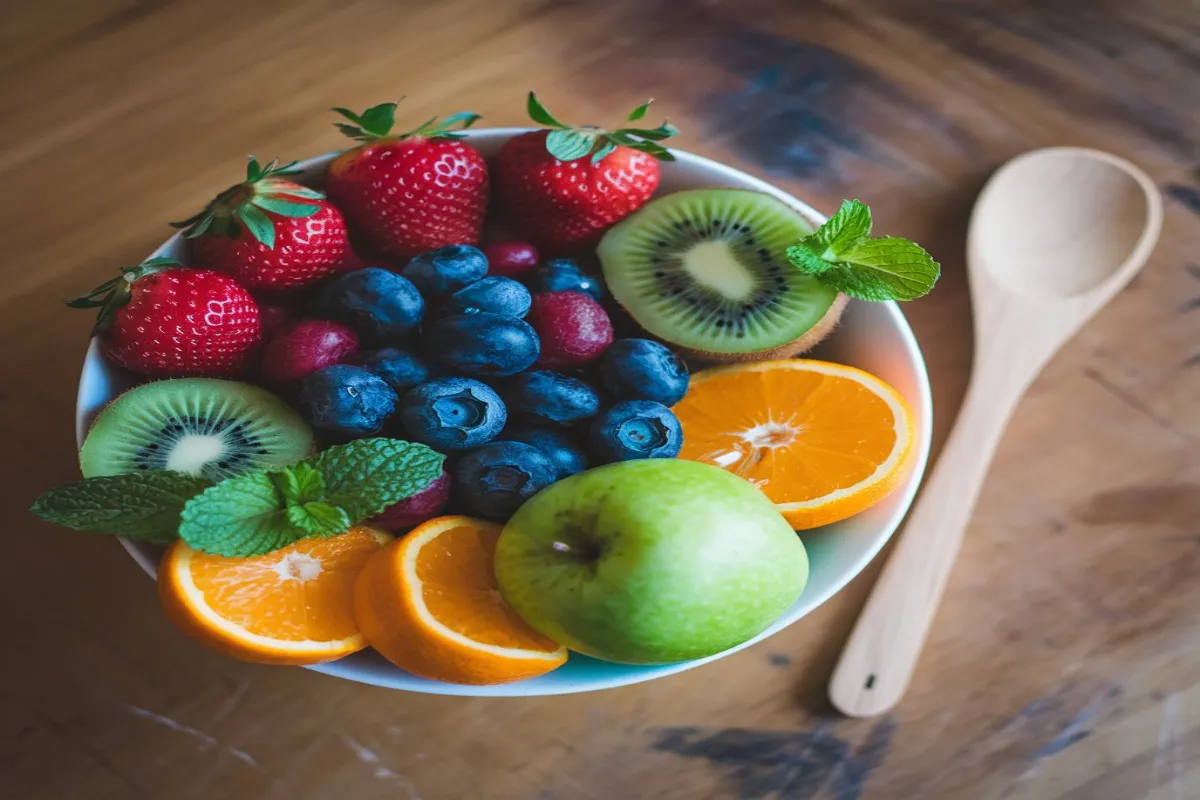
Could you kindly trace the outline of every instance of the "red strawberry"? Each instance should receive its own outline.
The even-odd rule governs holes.
[[[343,134],[364,143],[340,155],[330,166],[328,174],[328,194],[367,243],[382,254],[404,262],[424,252],[455,244],[478,244],[488,203],[488,176],[486,163],[478,151],[459,140],[464,137],[454,129],[466,129],[479,118],[473,113],[459,113],[439,122],[435,117],[413,131],[392,136],[396,103],[386,103],[357,114],[343,108],[333,109],[354,124],[336,123]]]
[[[282,176],[295,174],[294,163],[279,167],[275,160],[263,167],[252,157],[247,167],[246,180],[222,192],[199,215],[174,226],[187,228],[185,237],[192,240],[193,266],[229,274],[246,288],[268,291],[286,290],[312,284],[333,273],[353,267],[356,263],[342,215],[321,193],[288,180]]]
[[[534,120],[554,129],[528,132],[507,141],[493,162],[496,195],[516,231],[549,255],[564,255],[595,244],[606,229],[644,205],[659,184],[659,160],[675,160],[669,150],[656,143],[678,133],[667,121],[655,129],[625,128],[609,131],[593,127],[569,128],[550,115],[531,91],[527,111]],[[650,101],[629,114],[629,122],[643,118]]]
[[[122,275],[107,282],[90,293],[67,304],[76,308],[101,308],[92,336],[99,336],[102,352],[112,361],[135,372],[160,377],[194,376],[237,377],[243,372],[261,336],[259,309],[251,295],[231,278],[217,272],[187,268],[170,259],[153,258],[135,267],[123,268]]]

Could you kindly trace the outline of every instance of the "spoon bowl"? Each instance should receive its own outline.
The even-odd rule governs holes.
[[[852,717],[884,713],[898,702],[909,683],[992,458],[1011,413],[1045,362],[1144,266],[1161,231],[1162,198],[1153,182],[1139,168],[1111,154],[1078,148],[1050,148],[1021,155],[998,170],[978,197],[968,233],[968,265],[975,326],[975,360],[970,383],[954,428],[853,631],[833,675],[829,695],[835,706]]]
[[[1032,152],[1010,161],[992,177],[975,204],[968,243],[968,257],[973,281],[978,284],[981,272],[1004,291],[1038,303],[1072,298],[1108,286],[1110,279],[1124,276],[1122,286],[1145,260],[1157,237],[1162,204],[1155,186],[1143,172],[1122,159],[1104,152],[1074,148],[1051,148]]]

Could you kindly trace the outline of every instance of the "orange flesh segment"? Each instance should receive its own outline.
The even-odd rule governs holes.
[[[280,551],[245,559],[228,558],[196,552],[190,557],[190,575],[209,607],[222,617],[252,633],[284,641],[337,641],[357,635],[358,629],[352,615],[353,582],[362,567],[379,546],[377,539],[364,529],[354,529],[337,537],[304,539]]]
[[[503,647],[549,652],[559,651],[559,645],[535,632],[502,601],[493,570],[493,555],[501,528],[497,525],[455,525],[442,532],[419,549],[415,571],[421,583],[421,596],[431,615],[448,628],[476,642]]]
[[[894,411],[882,397],[851,378],[792,368],[771,369],[717,369],[709,377],[702,373],[686,397],[674,409],[685,432],[681,458],[716,464],[753,482],[775,503],[793,503],[814,500],[865,481],[889,458],[898,443]]]

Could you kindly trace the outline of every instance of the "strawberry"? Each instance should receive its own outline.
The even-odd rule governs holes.
[[[384,255],[404,262],[418,254],[456,244],[478,244],[488,202],[488,175],[486,162],[478,151],[461,141],[463,135],[455,131],[467,128],[479,118],[475,113],[458,113],[439,122],[436,118],[409,132],[391,135],[397,103],[384,103],[357,114],[343,108],[332,109],[354,124],[336,123],[336,127],[351,138],[364,143],[336,157],[328,172],[328,194],[369,245]]]
[[[271,292],[291,289],[311,284],[356,264],[342,215],[321,193],[288,180],[284,176],[296,174],[295,162],[280,167],[275,159],[264,167],[251,157],[247,167],[246,179],[221,193],[197,216],[173,226],[186,229],[185,238],[192,240],[192,265],[229,274],[246,288]]]
[[[251,295],[229,276],[213,271],[187,268],[170,259],[156,257],[134,267],[122,268],[122,273],[81,298],[68,302],[71,307],[101,309],[91,335],[99,336],[102,352],[116,364],[145,375],[165,377],[188,376],[239,377],[261,338],[259,309]]]
[[[607,229],[642,206],[659,186],[659,160],[674,161],[672,153],[657,142],[675,135],[678,131],[666,121],[656,129],[625,128],[609,131],[594,127],[568,127],[551,115],[531,92],[528,98],[528,112],[535,121],[553,128],[521,134],[505,143],[493,163],[495,192],[515,230],[541,250],[551,255],[563,255],[594,245]],[[641,120],[649,107],[650,100],[629,114],[627,121]]]

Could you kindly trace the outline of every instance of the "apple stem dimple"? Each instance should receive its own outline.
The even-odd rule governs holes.
[[[556,552],[572,556],[575,559],[584,563],[591,563],[597,561],[602,554],[603,549],[599,543],[587,542],[582,546],[574,546],[561,541],[556,540],[550,543],[551,549]]]

